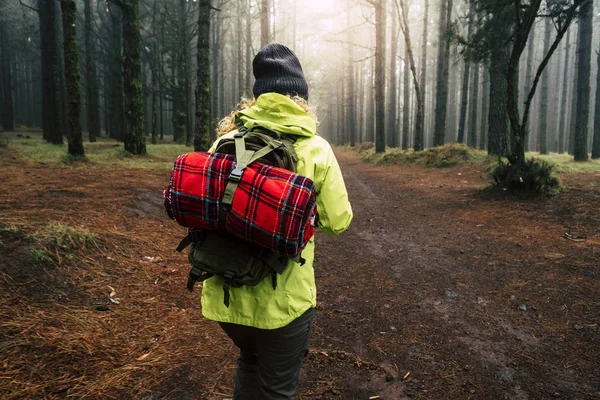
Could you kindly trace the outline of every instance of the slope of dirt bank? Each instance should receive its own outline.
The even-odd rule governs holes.
[[[338,151],[355,214],[351,229],[339,238],[318,234],[316,262],[319,302],[311,353],[302,370],[300,399],[600,399],[600,264],[600,174],[583,174],[564,178],[567,190],[550,200],[516,200],[486,197],[478,190],[488,182],[473,165],[440,170],[366,165],[352,152]],[[236,352],[216,325],[202,318],[197,295],[186,292],[187,257],[172,251],[185,231],[163,215],[161,193],[169,178],[166,172],[109,169],[94,165],[79,167],[2,164],[0,192],[0,353],[0,398],[57,398],[224,399],[230,397]],[[51,261],[32,257],[32,250],[53,248],[47,243],[34,240],[37,232],[57,224],[86,229],[96,234],[92,246],[56,251]],[[16,156],[4,148],[2,158]]]

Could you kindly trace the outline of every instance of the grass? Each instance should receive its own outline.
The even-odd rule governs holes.
[[[558,154],[554,153],[547,155],[541,155],[538,153],[527,153],[525,157],[534,157],[545,161],[553,165],[554,165],[554,171],[560,174],[565,174],[581,172],[600,172],[600,159],[593,160],[589,159],[585,162],[574,161],[573,156],[565,154]]]
[[[42,227],[28,237],[36,242],[38,247],[30,251],[29,254],[32,258],[38,261],[50,261],[59,264],[62,258],[72,259],[77,250],[89,249],[96,246],[96,234],[85,228],[61,224],[51,224]]]
[[[376,154],[373,146],[360,146],[359,153],[365,161],[379,165],[412,165],[424,167],[441,168],[446,168],[464,164],[477,164],[490,163],[493,159],[488,157],[486,152],[470,148],[463,144],[452,143],[439,147],[425,149],[424,151],[416,152],[412,150],[403,150],[395,148],[388,148],[385,153]]]
[[[385,153],[376,154],[372,143],[359,144],[354,148],[365,161],[379,165],[412,165],[433,168],[444,168],[467,164],[486,164],[490,166],[497,161],[496,157],[488,156],[487,152],[470,148],[463,144],[453,143],[438,147],[426,149],[418,153],[412,150],[403,150],[395,148],[387,148]],[[572,155],[552,153],[548,155],[542,155],[538,153],[530,152],[525,154],[527,159],[534,157],[551,165],[554,172],[560,175],[565,174],[583,172],[600,172],[600,159],[583,162],[574,161]]]
[[[123,149],[123,145],[112,140],[103,138],[94,143],[84,142],[85,157],[73,157],[67,154],[67,144],[55,145],[47,143],[42,140],[41,132],[18,132],[2,133],[0,141],[7,144],[1,147],[2,151],[13,150],[18,154],[20,161],[31,163],[56,164],[74,167],[84,167],[88,165],[104,165],[113,167],[121,165],[129,168],[170,169],[178,155],[193,151],[193,148],[183,145],[170,143],[152,144],[146,144],[147,154],[143,156],[134,156]]]

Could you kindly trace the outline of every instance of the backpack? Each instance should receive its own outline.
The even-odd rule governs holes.
[[[251,164],[258,163],[295,172],[298,159],[293,146],[294,141],[292,137],[285,136],[280,133],[261,127],[246,128],[237,116],[235,121],[238,131],[233,138],[224,138],[219,141],[214,153],[236,155],[236,162],[229,175],[227,184],[220,205],[218,223],[221,229],[213,230],[190,228],[176,250],[180,252],[191,244],[188,256],[191,267],[186,287],[191,293],[196,282],[201,282],[213,276],[221,276],[223,280],[224,305],[230,307],[230,288],[238,288],[244,285],[253,286],[270,276],[273,289],[277,288],[277,275],[282,273],[291,259],[300,264],[304,264],[297,247],[293,247],[289,252],[282,251],[283,247],[279,251],[256,244],[227,232],[223,227],[231,206],[234,194],[245,170]],[[316,221],[316,204],[312,209],[309,229],[301,233],[306,242],[312,235]],[[312,181],[302,177],[313,185]],[[167,196],[165,192],[165,206]],[[314,187],[312,191],[314,198]]]

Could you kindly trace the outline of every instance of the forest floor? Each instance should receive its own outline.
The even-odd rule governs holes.
[[[600,172],[563,175],[563,191],[553,198],[536,200],[486,194],[481,189],[490,183],[481,164],[439,169],[365,164],[354,151],[336,150],[356,216],[349,230],[338,238],[317,234],[316,269],[319,299],[311,350],[302,370],[299,399],[600,399]],[[184,288],[188,269],[186,256],[173,251],[186,231],[165,216],[160,195],[168,183],[169,169],[94,163],[70,165],[24,160],[9,142],[0,151],[0,399],[46,398],[177,399],[230,399],[237,352],[216,324],[202,318],[197,289],[192,295]],[[116,146],[108,141],[94,147],[96,152]]]

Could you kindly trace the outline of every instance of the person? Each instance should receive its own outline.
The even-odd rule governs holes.
[[[291,262],[278,278],[277,289],[273,289],[271,279],[266,279],[255,286],[243,286],[231,291],[229,308],[223,303],[223,279],[215,275],[203,283],[201,300],[203,316],[217,322],[240,350],[235,381],[234,400],[251,399],[261,400],[293,398],[297,388],[301,365],[309,350],[309,340],[315,315],[316,289],[313,264],[314,256],[314,235],[301,253],[306,262],[302,265]],[[241,102],[240,107],[219,123],[217,128],[218,138],[210,151],[214,151],[220,138],[233,136],[236,132],[235,119],[237,114],[246,127],[260,126],[295,137],[294,149],[298,156],[297,173],[314,180],[317,196],[318,228],[326,234],[339,234],[348,228],[353,216],[343,178],[335,156],[328,142],[316,133],[317,122],[313,107],[308,102],[308,85],[298,58],[289,48],[281,44],[272,43],[260,50],[253,60],[253,71],[255,78],[253,89],[254,99]]]

